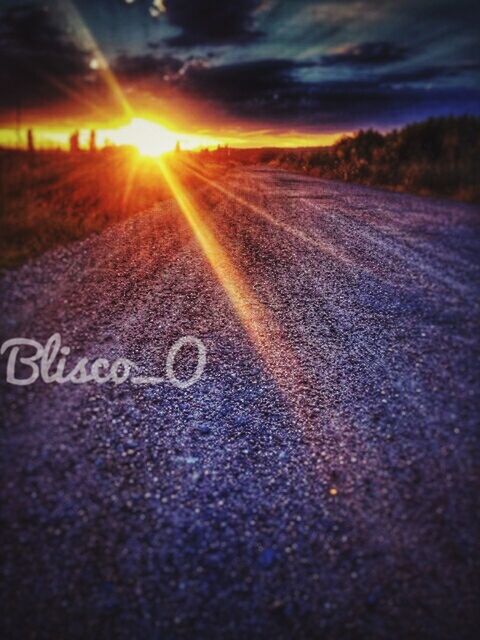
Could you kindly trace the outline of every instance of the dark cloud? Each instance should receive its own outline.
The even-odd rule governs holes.
[[[392,72],[381,76],[383,82],[391,84],[416,83],[421,82],[429,82],[451,75],[446,67],[442,66],[427,66],[423,67],[415,68],[404,71]]]
[[[474,62],[466,62],[453,65],[439,65],[425,66],[402,71],[391,72],[381,76],[382,83],[397,84],[425,83],[450,78],[457,78],[463,74],[477,74],[480,70],[480,63]]]
[[[341,81],[305,82],[293,81],[272,87],[269,94],[262,95],[247,93],[234,99],[230,95],[226,100],[217,97],[216,102],[223,105],[229,113],[243,119],[267,123],[274,122],[300,128],[328,129],[337,128],[341,130],[371,126],[388,126],[433,115],[439,115],[473,113],[480,114],[480,91],[475,89],[450,88],[440,89],[415,88],[407,85],[400,88],[378,81]]]
[[[181,85],[190,92],[209,98],[219,100],[226,104],[275,100],[279,95],[289,91],[291,87],[297,84],[292,78],[293,72],[307,65],[286,59],[267,59],[258,61],[214,66],[197,66],[191,67],[181,80]]]
[[[181,83],[188,92],[209,98],[237,117],[267,122],[273,120],[297,126],[318,127],[332,126],[345,127],[360,127],[375,124],[397,124],[404,117],[410,118],[423,117],[430,114],[463,113],[467,111],[480,113],[480,92],[476,90],[448,89],[434,91],[410,87],[400,89],[393,87],[393,77],[374,76],[367,80],[336,80],[316,82],[300,80],[298,72],[310,65],[285,59],[193,69],[183,77]]]
[[[142,80],[150,78],[167,81],[178,73],[184,64],[180,59],[168,55],[161,58],[158,58],[151,54],[135,56],[129,56],[122,53],[116,60],[113,66],[114,73],[121,79],[134,80]]]
[[[269,49],[271,57],[263,60],[254,43],[249,50],[249,63],[242,60],[244,49],[235,44],[253,41],[257,35],[254,21],[261,0],[222,1],[218,0],[165,0],[165,12],[157,23],[148,17],[149,0],[127,4],[118,0],[83,0],[78,4],[95,38],[110,57],[112,69],[125,91],[140,103],[143,95],[153,102],[156,96],[162,97],[164,105],[179,95],[206,101],[235,120],[267,123],[273,121],[286,126],[353,128],[371,123],[399,122],[403,116],[480,111],[478,91],[472,88],[479,71],[478,54],[468,51],[457,54],[442,66],[437,59],[428,62],[429,41],[403,46],[389,40],[360,37],[359,44],[325,55],[314,62],[282,56],[282,40]],[[11,8],[0,15],[0,107],[2,115],[18,105],[49,108],[62,103],[70,107],[77,98],[100,105],[109,118],[114,114],[115,102],[100,71],[90,68],[93,53],[79,48],[56,20],[57,11],[48,11],[40,1],[21,6],[9,0]],[[173,41],[176,45],[206,45],[194,49],[193,55],[183,48],[168,49],[167,39],[172,32],[163,18],[179,29]],[[413,56],[421,49],[426,64],[420,66]],[[335,12],[341,4],[327,3],[330,11]],[[264,12],[262,28],[275,33],[266,23]],[[286,4],[279,1],[272,6],[285,10]],[[231,43],[233,47],[218,49],[215,45]],[[341,65],[341,80],[336,78]],[[277,15],[277,26],[283,24]],[[404,63],[391,68],[386,65]]]
[[[265,60],[253,63],[245,63],[193,69],[180,80],[180,86],[187,92],[210,100],[223,107],[230,114],[240,118],[264,121],[274,120],[301,126],[319,125],[342,121],[347,122],[364,117],[375,110],[377,114],[393,100],[392,92],[375,81],[312,82],[304,81],[298,78],[298,72],[307,65],[286,59],[284,60]]]
[[[69,85],[87,77],[89,73],[89,54],[76,46],[55,22],[51,14],[45,7],[33,4],[10,8],[3,12],[0,23],[0,84],[3,88],[0,102],[3,106],[20,103],[24,105],[52,102],[60,98],[62,91],[59,86]]]
[[[181,29],[181,33],[170,40],[171,44],[179,46],[206,45],[216,45],[251,41],[260,34],[254,30],[253,19],[253,12],[260,6],[260,0],[165,0],[164,4],[167,18],[172,25]]]
[[[373,65],[385,65],[406,60],[409,54],[408,48],[388,41],[378,41],[376,42],[366,42],[350,46],[339,52],[323,56],[321,61],[324,66],[346,65],[350,66]]]
[[[183,62],[175,58],[158,59],[157,64],[150,58],[146,60],[129,61],[123,68],[137,71],[139,83],[143,73],[155,83],[159,94],[172,89],[217,105],[233,118],[261,122],[276,122],[290,126],[320,128],[350,128],[384,124],[397,124],[405,117],[412,119],[429,115],[480,111],[480,93],[474,90],[450,89],[432,91],[414,86],[396,87],[395,83],[408,85],[406,74],[382,74],[363,80],[334,80],[317,82],[302,80],[300,72],[313,64],[286,59],[266,59],[254,62],[218,65],[209,60],[192,58]],[[417,76],[409,75],[410,83],[438,74],[439,68],[421,69]],[[445,73],[450,74],[452,70],[448,68]],[[131,81],[135,74],[130,74]]]
[[[294,90],[300,89],[304,84],[296,81],[293,76],[297,70],[311,65],[311,63],[300,63],[286,59],[266,59],[258,61],[222,65],[214,64],[209,57],[190,57],[184,60],[171,56],[157,57],[149,54],[144,56],[120,56],[114,66],[115,73],[122,80],[127,80],[132,84],[140,84],[149,79],[159,93],[167,89],[175,89],[188,95],[215,102],[233,111],[240,110],[247,111],[256,104],[265,104],[276,100]]]
[[[47,8],[32,3],[8,9],[2,14],[0,30],[0,54],[5,58],[9,58],[19,64],[28,61],[29,65],[34,64],[45,71],[60,76],[84,73],[87,68],[87,52],[81,50],[69,40],[65,33],[55,22],[51,14]]]

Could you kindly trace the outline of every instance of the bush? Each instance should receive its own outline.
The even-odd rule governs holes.
[[[326,178],[343,180],[413,192],[450,197],[471,201],[480,201],[480,118],[473,116],[431,118],[423,122],[409,125],[402,129],[383,134],[373,130],[361,131],[354,136],[344,138],[331,147],[312,150],[305,149],[284,151],[278,155],[278,164],[288,169],[303,171]]]

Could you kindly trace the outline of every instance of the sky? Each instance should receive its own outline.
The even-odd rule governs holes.
[[[430,116],[469,113],[480,114],[480,49],[478,45],[480,3],[469,0],[343,0],[337,1],[285,0],[0,0],[0,128],[5,132],[30,126],[49,132],[52,140],[74,127],[94,127],[106,132],[125,125],[133,116],[153,120],[169,128],[209,140],[218,139],[240,145],[326,142],[341,134],[369,127],[385,130]]]

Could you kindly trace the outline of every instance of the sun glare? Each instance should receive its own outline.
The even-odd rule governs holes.
[[[117,130],[113,136],[115,144],[122,144],[131,145],[137,148],[142,155],[153,156],[158,156],[166,152],[174,150],[179,138],[174,132],[159,124],[140,118],[133,118],[129,124]]]

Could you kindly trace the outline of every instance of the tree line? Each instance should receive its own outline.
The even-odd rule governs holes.
[[[318,177],[341,180],[420,194],[455,198],[472,202],[480,202],[480,117],[466,116],[433,118],[382,134],[372,129],[360,131],[353,136],[343,138],[330,147],[281,150],[277,149],[260,150],[255,161],[307,173]]]

